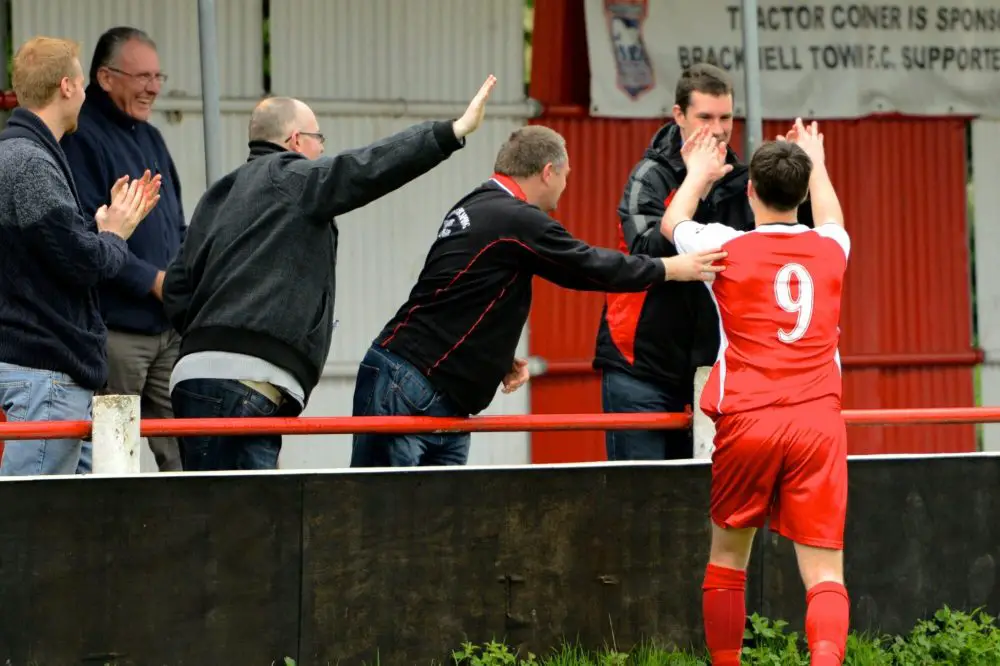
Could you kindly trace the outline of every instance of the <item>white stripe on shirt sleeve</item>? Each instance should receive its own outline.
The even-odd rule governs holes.
[[[832,239],[840,245],[846,255],[844,256],[849,258],[851,246],[850,238],[845,229],[838,224],[828,223],[816,227],[815,230],[819,235]]]
[[[701,252],[720,248],[723,244],[744,234],[723,224],[713,223],[705,225],[691,220],[685,220],[675,226],[673,236],[675,246],[680,253],[686,253]]]

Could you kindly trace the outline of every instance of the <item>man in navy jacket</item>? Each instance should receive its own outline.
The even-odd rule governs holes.
[[[61,143],[71,168],[85,214],[90,216],[105,201],[112,184],[123,174],[139,178],[147,168],[162,177],[160,201],[128,242],[129,256],[125,266],[117,276],[103,283],[99,292],[101,312],[108,329],[107,346],[109,369],[106,393],[142,396],[143,418],[172,418],[168,381],[179,350],[179,337],[172,328],[162,307],[162,287],[166,266],[179,250],[185,231],[179,179],[161,133],[148,122],[154,102],[166,77],[161,72],[155,44],[145,32],[131,27],[115,27],[104,33],[97,43],[90,67],[90,80],[77,131],[64,137]],[[161,471],[181,470],[177,441],[172,438],[151,438],[149,443]]]

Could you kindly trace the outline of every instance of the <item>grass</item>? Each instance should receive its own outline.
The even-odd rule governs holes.
[[[905,636],[853,633],[849,636],[844,666],[923,666],[933,664],[953,666],[1000,666],[1000,632],[995,618],[979,610],[967,613],[944,607],[929,618],[920,622]],[[709,666],[711,662],[703,650],[679,651],[643,642],[628,651],[620,651],[614,646],[595,651],[567,643],[542,655],[522,654],[500,641],[493,640],[479,645],[467,642],[453,652],[449,664],[431,663],[427,666]],[[802,636],[789,630],[784,620],[773,621],[755,614],[748,618],[742,657],[743,666],[808,666],[809,660]],[[295,666],[295,662],[287,657],[282,666]]]

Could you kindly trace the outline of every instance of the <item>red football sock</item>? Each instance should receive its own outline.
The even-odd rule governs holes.
[[[745,596],[746,572],[708,564],[703,585],[703,617],[706,641],[712,660],[713,666],[739,666],[745,625]]]
[[[843,584],[834,582],[821,582],[807,591],[806,631],[811,657],[810,666],[840,666],[845,656],[846,644],[849,627],[850,602],[847,591]]]

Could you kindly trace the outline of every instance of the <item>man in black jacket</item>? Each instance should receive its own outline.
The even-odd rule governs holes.
[[[682,412],[692,403],[695,368],[713,365],[719,346],[718,317],[708,291],[698,284],[667,282],[642,293],[608,294],[598,331],[594,367],[602,372],[602,400],[604,412]],[[658,230],[668,202],[686,175],[682,146],[687,138],[703,127],[721,142],[730,143],[733,127],[733,100],[731,79],[723,70],[708,64],[698,64],[683,73],[676,86],[672,123],[662,126],[630,175],[618,207],[620,250],[633,254],[666,257],[675,256],[676,249]],[[729,147],[726,161],[735,168],[705,192],[694,218],[701,223],[718,222],[739,230],[752,230],[754,221],[747,196],[748,170]],[[651,460],[691,458],[694,446],[689,430],[655,430],[651,431],[607,431],[605,437],[608,460]],[[811,224],[808,201],[800,210],[800,222]]]
[[[334,217],[370,203],[431,170],[464,145],[464,137],[480,126],[495,78],[490,75],[462,117],[453,122],[424,122],[361,149],[322,158],[324,137],[313,112],[302,101],[272,97],[259,104],[251,117],[249,161],[211,186],[197,204],[181,252],[168,269],[164,285],[164,306],[182,338],[179,359],[171,378],[171,399],[177,418],[299,415],[318,382],[329,352],[334,327],[335,275],[338,232]],[[182,437],[180,443],[184,470],[261,469],[277,468],[281,435],[220,437],[208,435]]]
[[[515,390],[528,379],[527,362],[513,357],[530,309],[533,277],[538,276],[566,288],[585,291],[642,292],[667,280],[698,280],[723,269],[711,263],[725,255],[713,252],[659,259],[590,246],[573,236],[547,213],[555,209],[570,169],[564,138],[548,127],[530,126],[516,130],[498,152],[493,177],[459,201],[445,217],[410,296],[378,336],[360,365],[354,398],[354,416],[469,416],[487,408],[501,383],[505,393]],[[351,466],[463,465],[467,462],[470,440],[468,432],[421,435],[356,434],[354,441]]]

